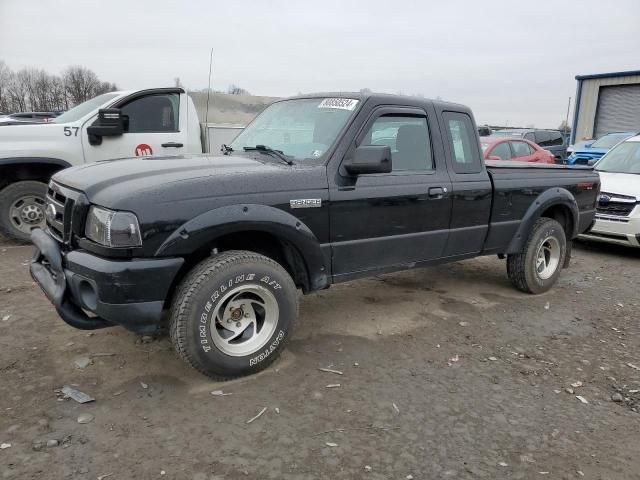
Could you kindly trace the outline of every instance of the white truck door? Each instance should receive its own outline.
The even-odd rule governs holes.
[[[158,155],[170,155],[186,153],[186,148],[188,129],[186,114],[180,104],[181,96],[179,92],[165,92],[152,91],[136,95],[117,106],[121,109],[123,116],[128,117],[128,122],[125,126],[125,131],[122,135],[110,137],[103,137],[100,145],[90,145],[86,130],[93,122],[95,118],[85,123],[83,127],[83,148],[86,162],[127,157]]]

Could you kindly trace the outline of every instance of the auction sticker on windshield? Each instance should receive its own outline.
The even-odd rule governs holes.
[[[318,106],[318,108],[323,108],[342,109],[352,111],[354,110],[359,100],[344,98],[325,98]]]

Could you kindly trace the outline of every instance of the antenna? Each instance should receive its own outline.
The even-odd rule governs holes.
[[[208,81],[207,98],[205,118],[205,135],[206,149],[210,149],[208,118],[209,104],[211,89],[212,60],[213,53],[213,49],[212,47],[210,52],[209,73]]]

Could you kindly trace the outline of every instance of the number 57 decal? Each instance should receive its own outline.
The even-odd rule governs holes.
[[[77,136],[79,128],[80,127],[64,127],[64,135],[67,136],[72,136],[72,129],[73,131],[73,136]]]

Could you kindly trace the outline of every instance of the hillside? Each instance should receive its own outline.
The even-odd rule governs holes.
[[[273,101],[277,99],[276,97],[270,97],[246,95],[234,95],[216,92],[211,94],[209,104],[208,123],[222,123],[246,125],[260,112]],[[204,122],[206,109],[207,97],[206,92],[188,92],[195,104],[200,122]]]

